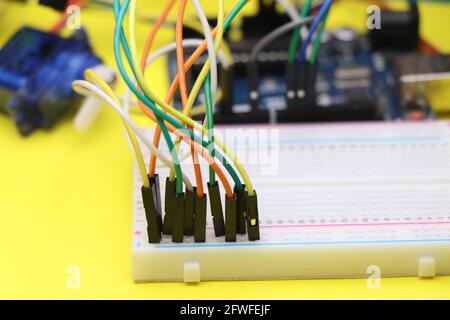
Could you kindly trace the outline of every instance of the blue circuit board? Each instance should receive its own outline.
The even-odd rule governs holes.
[[[359,97],[365,97],[374,107],[379,108],[379,114],[381,118],[388,120],[398,119],[402,117],[401,99],[394,67],[386,58],[382,53],[372,52],[369,48],[359,44],[357,49],[350,54],[327,54],[326,47],[320,54],[318,65],[318,75],[316,87],[317,93],[317,106],[326,108],[329,104],[334,105],[340,105],[348,104],[350,100]],[[339,80],[339,73],[343,73],[344,71],[351,72],[352,70],[363,74],[351,76],[344,80]]]
[[[317,80],[316,84],[317,96],[316,101],[318,108],[327,108],[331,105],[345,105],[352,99],[363,96],[374,106],[380,107],[380,117],[387,120],[402,118],[401,100],[399,93],[394,67],[388,63],[381,53],[373,53],[369,50],[360,50],[349,59],[338,55],[330,55],[322,54],[318,64]],[[284,74],[269,74],[260,76],[259,85],[259,106],[261,110],[284,110],[287,106],[285,97],[287,88]],[[247,112],[250,108],[248,79],[244,76],[233,78],[234,112]],[[347,68],[351,68],[369,71],[366,85],[356,84],[350,88],[339,88],[336,82],[336,73]]]
[[[101,64],[101,60],[93,54],[86,34],[84,30],[79,30],[67,39],[31,28],[24,27],[13,36],[0,52],[0,110],[6,113],[12,117],[22,135],[29,135],[37,128],[49,128],[61,118],[78,97],[72,89],[71,85],[74,80],[82,79],[84,70],[91,67]]]
[[[362,107],[367,109],[364,120],[393,120],[406,118],[406,112],[402,106],[403,101],[394,63],[392,63],[390,56],[384,53],[373,51],[364,37],[355,39],[350,42],[343,42],[331,37],[328,43],[322,45],[318,57],[316,82],[316,104],[318,109],[328,109],[333,108],[344,114],[338,120],[345,120],[345,112],[350,114],[357,108]],[[258,88],[259,92],[259,109],[269,113],[287,108],[286,94],[287,86],[285,74],[288,52],[274,52],[273,56],[284,57],[277,61],[270,59],[272,64],[268,72],[264,72],[264,66],[260,67]],[[231,92],[233,99],[232,109],[234,113],[248,113],[251,109],[249,94],[249,84],[245,70],[245,63],[241,63],[241,72],[234,73],[231,83]],[[177,73],[176,57],[172,56],[169,60],[169,70],[172,77]],[[204,103],[203,93],[200,93],[197,103]],[[425,119],[433,116],[430,110],[430,114],[424,114]],[[194,66],[194,73],[190,76],[195,78],[197,74]],[[219,103],[217,110],[221,108]]]

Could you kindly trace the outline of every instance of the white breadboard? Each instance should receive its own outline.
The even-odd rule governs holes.
[[[183,244],[172,244],[170,237],[164,238],[161,244],[155,245],[148,244],[145,216],[141,200],[139,175],[135,172],[132,255],[133,273],[135,281],[179,281],[285,279],[312,278],[365,278],[377,269],[383,277],[398,276],[429,276],[450,274],[450,124],[445,122],[404,123],[399,122],[332,125],[308,125],[256,127],[261,130],[270,129],[279,135],[278,146],[267,153],[271,135],[259,148],[245,143],[236,145],[237,154],[269,154],[280,165],[256,164],[245,165],[258,193],[261,233],[261,241],[248,242],[246,236],[238,236],[238,243],[228,243],[214,236],[210,220],[208,224],[206,243],[194,243],[192,237],[186,237]],[[192,165],[187,162],[182,168],[192,177]],[[161,184],[168,170],[160,169]]]

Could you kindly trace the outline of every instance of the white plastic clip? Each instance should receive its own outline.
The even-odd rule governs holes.
[[[419,261],[418,272],[418,276],[422,278],[430,278],[435,277],[436,273],[436,266],[435,259],[432,257],[421,257]]]
[[[186,283],[199,283],[201,279],[200,274],[200,267],[198,263],[196,262],[187,262],[184,264],[183,281]]]

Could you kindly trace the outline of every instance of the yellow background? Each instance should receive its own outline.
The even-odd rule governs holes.
[[[358,299],[373,298],[450,298],[450,277],[442,277],[430,280],[421,280],[417,278],[383,279],[381,290],[367,290],[366,280],[258,281],[250,282],[213,282],[196,285],[176,284],[134,284],[131,275],[131,228],[132,158],[128,150],[118,118],[109,110],[104,112],[89,132],[81,133],[73,131],[70,115],[52,132],[39,131],[27,139],[21,138],[11,120],[0,114],[0,298],[39,298],[76,299],[80,298],[171,299],[208,299],[212,298],[255,299],[269,298],[280,299],[354,298]],[[4,43],[19,27],[25,24],[46,29],[56,21],[57,15],[50,10],[33,6],[7,5],[0,17],[0,43]],[[82,21],[88,30],[95,49],[108,64],[114,65],[112,50],[113,17],[110,11],[92,7],[83,12]],[[448,38],[450,5],[423,5],[423,35],[440,49],[450,52],[450,42]],[[350,23],[363,31],[366,4],[362,1],[347,1],[336,6],[331,17],[330,27]],[[151,83],[163,95],[167,81],[163,60],[151,69]],[[79,266],[81,271],[81,290],[67,289],[68,268],[71,264]],[[159,1],[137,1],[141,12],[156,13],[161,6]],[[173,30],[163,30],[156,43],[157,47],[173,39]],[[150,26],[140,23],[137,30],[138,41],[142,44]],[[227,1],[229,8],[236,2]],[[150,124],[140,119],[141,124]]]

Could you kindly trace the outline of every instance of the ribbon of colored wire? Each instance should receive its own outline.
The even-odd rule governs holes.
[[[170,124],[170,128],[176,136],[181,136],[186,143],[192,143],[191,139],[197,141],[205,148],[208,143],[200,138],[191,131],[187,130],[180,122],[167,115],[159,109],[151,99],[146,96],[152,94],[146,85],[141,72],[136,69],[132,57],[129,47],[121,26],[130,3],[130,0],[125,0],[122,6],[120,1],[116,0],[114,9],[117,22],[116,24],[114,40],[114,50],[117,64],[120,72],[128,86],[137,97],[144,102],[146,108],[142,110],[151,118],[157,121],[161,127],[165,124],[162,118]],[[223,173],[214,161],[208,155],[204,154],[202,147],[194,144],[196,151],[202,154],[209,164],[213,166],[216,172],[224,185],[226,191],[227,197],[232,197],[233,193],[231,188]],[[183,121],[202,129],[206,132],[205,128],[188,117],[185,116],[165,103],[160,105],[170,113],[178,117]],[[128,75],[123,64],[121,54],[121,44],[131,68],[143,92],[138,89]],[[228,165],[224,157],[217,152],[215,157],[223,162],[227,170],[232,174],[234,173],[232,167]]]
[[[252,184],[245,170],[234,155],[226,147],[221,141],[216,139],[217,144],[219,145],[230,158],[236,166],[246,184],[250,195],[254,193]],[[204,42],[187,61],[184,66],[185,72],[187,72],[196,60],[199,58],[206,48],[206,42]],[[246,0],[241,0],[231,12],[224,23],[224,29],[227,29],[235,17],[247,2]],[[166,104],[171,102],[178,86],[179,74],[175,78],[170,88],[169,93],[166,99]],[[232,168],[228,163],[224,163],[224,165],[238,187],[242,185],[238,177]],[[150,175],[154,175],[156,167],[156,159],[153,155],[150,164]],[[159,144],[160,132],[157,128],[154,138],[154,144],[157,148]],[[214,155],[220,159],[223,159],[217,151]],[[217,34],[217,28],[212,31],[213,36]],[[200,127],[203,133],[205,132],[204,128]],[[200,129],[197,125],[195,129]]]
[[[226,153],[238,170],[244,181],[249,195],[254,195],[254,189],[251,181],[245,169],[234,154],[226,146],[218,137],[215,137],[215,143]],[[227,30],[236,16],[249,0],[240,0],[238,4],[234,7],[227,17],[224,24],[224,31]],[[184,66],[185,73],[189,70],[206,49],[206,41],[204,41],[202,45],[188,58]],[[168,98],[167,100],[172,100],[178,87],[179,81],[179,74],[177,74],[174,79],[169,89]],[[223,163],[229,173],[232,175],[233,179],[238,187],[242,185],[238,177],[235,176],[235,172],[228,163]],[[197,126],[193,126],[204,134],[207,129],[200,125],[194,122]],[[217,158],[222,159],[220,154],[217,150],[215,154]],[[217,34],[218,31],[216,27],[212,32],[213,36]]]

